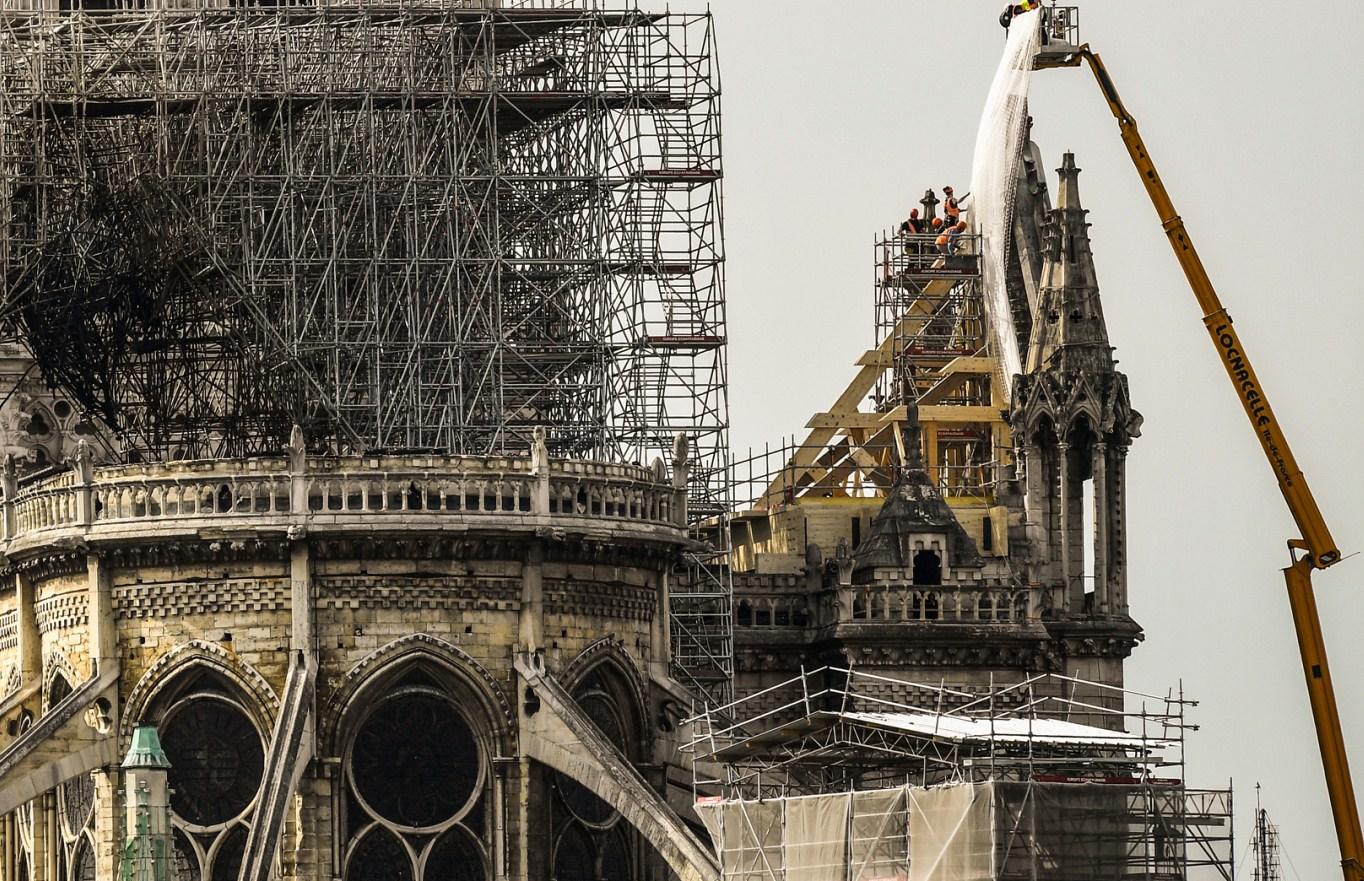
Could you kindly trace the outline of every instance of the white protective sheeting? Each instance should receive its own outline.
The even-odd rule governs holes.
[[[783,798],[758,802],[728,801],[697,802],[696,810],[717,846],[722,866],[722,877],[727,881],[782,881],[785,873],[784,858],[785,814]]]
[[[910,858],[909,881],[994,881],[994,822],[993,789],[991,785],[960,784],[926,789],[908,788]]]
[[[1041,12],[1030,12],[1015,18],[979,124],[973,159],[969,216],[973,233],[980,236],[985,306],[1004,371],[1004,399],[1010,398],[1014,375],[1022,372],[1021,357],[1006,287],[1006,262],[1011,233],[1016,182],[1026,130],[1028,92],[1034,60],[1041,46],[1042,22]]]
[[[786,800],[786,824],[785,853],[786,881],[845,881],[847,836],[851,797],[849,793],[791,798]]]
[[[908,874],[908,804],[905,786],[893,789],[853,792],[849,847],[849,881],[906,881]]]
[[[912,713],[845,712],[838,715],[841,719],[881,728],[899,731],[940,741],[983,743],[995,742],[1034,743],[1049,745],[1076,745],[1142,749],[1173,748],[1174,741],[1147,738],[1142,735],[1102,728],[1052,718],[1019,718],[989,719],[946,714]]]

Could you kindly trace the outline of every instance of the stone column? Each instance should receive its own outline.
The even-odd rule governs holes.
[[[63,844],[58,824],[56,790],[52,790],[43,795],[40,801],[42,808],[40,816],[35,816],[35,823],[42,823],[46,842],[43,853],[47,866],[47,877],[53,881],[65,881],[61,876],[59,854]]]
[[[93,827],[94,837],[93,857],[95,862],[95,878],[100,879],[113,879],[117,877],[123,835],[118,807],[119,773],[114,767],[93,772],[95,798]]]
[[[1082,583],[1078,598],[1073,583],[1072,560],[1072,519],[1070,461],[1069,454],[1070,444],[1061,441],[1057,446],[1059,465],[1060,538],[1060,575],[1064,588],[1064,608],[1069,610],[1083,603],[1083,594]]]
[[[1025,448],[1023,464],[1024,468],[1026,525],[1028,536],[1034,547],[1040,571],[1033,576],[1044,583],[1051,575],[1051,555],[1050,512],[1048,504],[1048,487],[1046,483],[1046,466],[1041,448],[1035,443],[1031,443]]]
[[[315,644],[311,582],[310,550],[306,537],[290,541],[291,650],[302,651],[312,661]]]
[[[36,620],[36,588],[26,573],[19,571],[15,575],[17,645],[18,660],[23,688],[42,682],[42,647]]]
[[[670,575],[667,566],[662,566],[657,574],[656,605],[651,635],[651,644],[648,656],[652,674],[661,678],[667,677],[671,661],[670,604]]]
[[[48,856],[50,844],[48,830],[46,805],[51,793],[37,797],[29,804],[31,815],[32,853],[29,863],[29,881],[58,881],[50,871]]]
[[[540,541],[532,540],[526,549],[522,569],[522,585],[517,642],[519,651],[534,652],[544,647],[543,620],[544,592],[543,580],[544,548]]]
[[[114,668],[118,660],[118,652],[110,573],[108,563],[96,553],[88,552],[86,558],[88,584],[87,588],[89,648],[90,657],[97,672],[104,673]]]
[[[1109,588],[1110,566],[1109,535],[1109,507],[1111,503],[1107,472],[1107,444],[1101,442],[1093,444],[1092,457],[1094,522],[1094,562],[1095,606],[1097,613],[1110,614],[1110,592]]]
[[[1110,600],[1114,614],[1128,614],[1126,552],[1126,520],[1125,465],[1128,449],[1124,444],[1115,448],[1112,484],[1112,514],[1113,520],[1111,558],[1112,564]]]

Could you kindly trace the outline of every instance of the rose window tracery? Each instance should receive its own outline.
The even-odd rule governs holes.
[[[490,877],[488,856],[482,843],[486,837],[484,801],[488,787],[487,757],[478,737],[451,691],[420,669],[414,669],[365,711],[351,739],[346,762],[345,813],[349,838],[345,855],[345,881],[483,881]]]
[[[258,723],[225,685],[209,675],[182,689],[162,713],[153,714],[170,767],[169,777],[173,838],[171,881],[235,881],[239,873],[250,822],[264,773],[265,743]]]

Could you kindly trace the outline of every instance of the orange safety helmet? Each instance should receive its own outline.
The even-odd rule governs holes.
[[[932,221],[932,226],[936,229],[942,226],[943,222],[942,218],[934,217]]]

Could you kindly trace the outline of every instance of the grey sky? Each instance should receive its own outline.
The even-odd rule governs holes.
[[[1293,524],[1202,327],[1200,316],[1097,90],[1086,71],[1043,71],[1034,81],[1035,134],[1053,170],[1067,148],[1077,153],[1110,334],[1146,425],[1128,460],[1132,606],[1148,635],[1129,666],[1129,686],[1151,691],[1179,685],[1201,700],[1189,749],[1191,782],[1214,786],[1236,778],[1240,844],[1247,842],[1257,779],[1303,879],[1338,877],[1331,821],[1281,576]],[[1104,56],[1241,334],[1342,549],[1364,549],[1364,466],[1359,451],[1364,310],[1361,142],[1364,131],[1364,8],[1357,2],[1272,3],[1213,0],[1082,1],[1082,35]],[[731,400],[734,446],[738,450],[799,431],[812,412],[826,408],[849,380],[854,359],[871,344],[871,234],[898,221],[926,187],[966,187],[977,120],[1002,46],[998,0],[822,0],[720,0],[714,2],[724,91]],[[1364,642],[1361,636],[1364,556],[1317,577],[1318,594],[1356,780],[1364,785]],[[704,9],[706,4],[673,1],[672,10]]]

